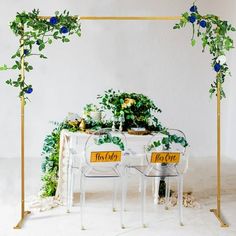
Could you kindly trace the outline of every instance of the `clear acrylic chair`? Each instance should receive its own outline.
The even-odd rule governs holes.
[[[143,228],[147,226],[145,220],[146,193],[146,182],[148,178],[164,178],[166,182],[166,207],[169,201],[170,193],[170,188],[169,179],[174,178],[178,178],[178,194],[179,216],[179,220],[181,227],[183,224],[183,211],[182,207],[183,199],[183,174],[187,171],[188,165],[188,159],[187,155],[185,155],[187,143],[184,133],[182,131],[174,129],[170,129],[166,131],[169,135],[161,133],[158,133],[152,137],[147,146],[146,149],[147,166],[132,166],[140,173],[142,177],[141,186],[141,216]],[[178,143],[176,143],[172,140],[176,139],[177,137]],[[155,190],[158,191],[158,189]]]
[[[94,179],[105,178],[114,179],[114,183],[113,187],[114,189],[113,194],[112,207],[114,212],[115,206],[117,186],[117,180],[120,180],[121,191],[120,214],[121,228],[124,228],[123,215],[124,210],[125,192],[124,182],[125,174],[125,166],[124,161],[126,146],[126,139],[123,133],[117,130],[113,131],[110,129],[101,129],[90,136],[87,141],[85,147],[85,156],[86,164],[81,170],[80,185],[80,189],[81,229],[85,229],[84,224],[84,217],[85,195],[85,186],[84,186],[86,178]]]
[[[78,142],[78,137],[77,135],[73,135],[71,132],[69,136],[66,136],[66,141],[65,143],[67,151],[68,149],[68,153],[67,174],[67,199],[66,197],[67,203],[67,213],[70,213],[73,202],[74,184],[74,176],[76,173],[80,173],[81,168],[83,164],[83,162],[80,157],[81,153],[79,153],[78,146],[79,145],[81,145]]]

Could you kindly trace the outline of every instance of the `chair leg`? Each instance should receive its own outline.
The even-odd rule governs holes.
[[[142,177],[140,175],[139,180],[139,185],[138,190],[141,194],[142,190]]]
[[[159,189],[160,181],[160,177],[155,177],[154,180],[154,197],[153,195],[154,199],[154,204],[158,204],[159,196]]]
[[[121,182],[121,208],[120,212],[121,222],[121,228],[124,229],[125,229],[124,220],[124,214],[125,198],[125,179],[124,175],[120,178]]]
[[[72,198],[71,194],[73,194],[71,186],[72,182],[71,184],[72,174],[73,176],[72,172],[72,168],[69,166],[67,170],[67,213],[70,213],[71,209],[71,207],[72,203],[71,205]]]
[[[112,202],[112,211],[115,212],[116,210],[116,205],[117,191],[117,180],[118,179],[114,178],[113,183],[113,187]]]
[[[71,180],[71,186],[70,193],[71,197],[70,202],[70,210],[72,208],[73,202],[73,198],[74,194],[73,196],[74,192],[74,175],[72,171]]]
[[[141,215],[142,225],[145,229],[147,226],[145,222],[145,217],[146,201],[146,178],[143,174],[142,176],[141,187]]]
[[[128,175],[129,177],[128,172],[130,169],[126,167],[125,166],[124,175],[124,211],[127,211],[126,206],[127,195],[128,185]]]
[[[80,210],[81,220],[81,230],[85,230],[84,223],[84,211],[85,197],[84,182],[84,178],[83,174],[81,174],[80,179],[80,206],[81,212]]]
[[[170,208],[168,208],[170,196],[170,179],[171,178],[167,177],[165,179],[166,184],[165,195],[165,209],[167,210]]]
[[[141,188],[142,182],[142,176],[140,176],[139,179],[139,188],[138,189],[140,193],[142,190],[142,186]],[[144,158],[141,158],[140,165],[143,166],[144,164]],[[144,149],[144,153],[146,149],[146,148],[145,146]]]
[[[179,176],[178,187],[178,197],[179,213],[179,221],[181,226],[185,225],[183,223],[183,175],[181,175]]]

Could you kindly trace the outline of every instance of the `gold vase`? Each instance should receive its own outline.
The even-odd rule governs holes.
[[[85,131],[86,128],[86,124],[84,119],[82,119],[79,126],[80,130]]]

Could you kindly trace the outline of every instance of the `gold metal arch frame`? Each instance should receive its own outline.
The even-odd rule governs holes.
[[[220,84],[218,81],[217,88],[217,205],[216,209],[212,209],[209,211],[213,212],[217,219],[219,220],[221,227],[228,227],[223,218],[221,212],[221,114],[220,107],[221,103],[220,94]],[[25,126],[24,115],[24,108],[25,106],[23,97],[21,97],[21,216],[20,220],[14,228],[15,229],[21,229],[26,218],[30,213],[30,211],[25,211],[25,142],[24,144],[25,139],[25,135],[24,133],[25,129],[24,124]],[[76,18],[80,17],[80,20],[94,20],[122,21],[162,21],[177,20],[181,19],[181,16],[84,16],[78,17],[80,16],[73,16]],[[23,81],[25,79],[24,62],[24,47],[21,47],[21,77]],[[39,18],[44,19],[48,19],[52,16],[39,16]],[[21,45],[25,45],[23,40],[25,39],[21,38],[20,43]]]

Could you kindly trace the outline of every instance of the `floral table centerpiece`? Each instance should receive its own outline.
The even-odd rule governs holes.
[[[112,111],[114,117],[118,120],[123,120],[123,130],[127,131],[128,129],[136,127],[136,128],[140,127],[148,129],[146,130],[161,131],[162,127],[158,120],[153,114],[161,112],[161,111],[150,98],[142,94],[134,93],[130,93],[117,91],[110,89],[102,95],[98,95],[98,99],[101,105],[103,110],[108,110]]]

